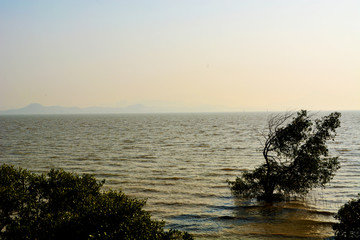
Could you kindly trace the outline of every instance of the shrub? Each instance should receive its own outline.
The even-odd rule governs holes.
[[[0,169],[0,238],[4,240],[17,239],[142,239],[193,239],[188,233],[175,230],[165,231],[163,221],[152,220],[150,214],[142,209],[146,201],[130,198],[120,191],[101,191],[104,181],[99,182],[91,175],[85,174],[81,176],[73,173],[53,169],[45,175],[39,175],[20,168],[16,169],[12,166],[3,164]]]
[[[341,207],[335,217],[340,222],[335,224],[334,223],[333,228],[335,231],[335,239],[342,240],[348,239],[351,240],[360,239],[360,194],[357,199],[353,199],[348,202]]]

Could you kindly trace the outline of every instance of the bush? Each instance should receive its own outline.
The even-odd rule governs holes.
[[[61,170],[52,170],[45,175],[39,175],[20,168],[16,169],[12,166],[2,164],[0,171],[0,238],[4,240],[17,239],[133,239],[193,239],[188,233],[175,230],[164,231],[164,222],[152,220],[150,214],[142,209],[146,201],[130,198],[120,191],[100,191],[105,181],[99,182],[91,175],[85,174],[81,176]]]
[[[333,225],[333,229],[335,230],[335,239],[342,240],[349,239],[360,239],[360,194],[357,199],[353,199],[348,202],[341,207],[335,217],[340,222]]]

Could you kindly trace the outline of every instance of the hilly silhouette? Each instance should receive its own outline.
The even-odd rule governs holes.
[[[157,109],[145,106],[141,104],[137,104],[119,108],[101,107],[91,107],[85,108],[73,107],[51,106],[44,106],[38,103],[32,103],[23,108],[13,109],[2,111],[0,111],[0,115],[5,115],[28,114],[102,114],[109,113],[107,114],[116,113],[148,113],[152,112],[161,111],[161,109]]]

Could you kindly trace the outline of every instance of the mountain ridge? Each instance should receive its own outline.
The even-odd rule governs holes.
[[[139,113],[162,112],[162,110],[145,106],[141,104],[137,104],[131,105],[124,107],[88,107],[84,108],[76,107],[51,106],[45,106],[39,103],[32,103],[24,107],[0,111],[0,115],[28,115],[35,114],[33,115],[44,114],[102,114],[109,113],[107,114],[115,113],[113,114],[120,113]]]
[[[5,110],[0,111],[0,115],[35,115],[58,114],[110,114],[133,113],[164,113],[187,112],[207,112],[222,111],[218,108],[210,106],[194,107],[181,107],[183,108],[175,107],[153,107],[147,106],[143,104],[135,104],[122,107],[88,107],[84,108],[76,107],[50,106],[45,106],[39,103],[33,103],[21,108]]]

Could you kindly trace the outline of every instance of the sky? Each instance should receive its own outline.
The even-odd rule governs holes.
[[[76,1],[34,0],[1,0],[0,5],[0,110],[24,107],[31,103],[39,103],[49,107],[55,105],[85,107],[94,106],[121,107],[134,104],[169,107],[173,109],[202,109],[218,111],[243,111],[290,110],[306,109],[311,110],[360,110],[360,1],[338,0],[181,0],[123,0],[119,1],[81,0]]]

